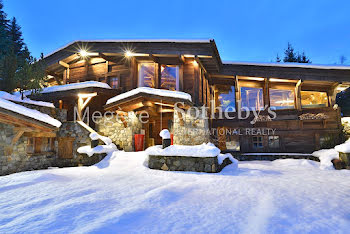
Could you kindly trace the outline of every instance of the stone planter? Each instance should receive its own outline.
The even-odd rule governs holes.
[[[148,167],[152,169],[162,170],[169,171],[189,171],[200,172],[215,173],[220,172],[223,168],[225,166],[232,163],[229,159],[229,163],[227,160],[221,165],[218,164],[218,160],[217,156],[213,157],[198,157],[176,156],[169,156],[149,155]]]

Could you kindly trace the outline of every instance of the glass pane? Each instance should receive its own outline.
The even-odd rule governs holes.
[[[115,88],[114,89],[119,87],[119,78],[117,77],[112,77],[114,78],[110,78],[110,84],[111,88]]]
[[[219,94],[218,96],[219,106],[222,107],[222,110],[227,111],[236,111],[235,106],[235,87],[233,86],[225,86],[219,88]]]
[[[311,108],[324,107],[328,106],[328,100],[327,93],[325,92],[307,91],[301,91],[301,99],[302,107],[305,108]]]
[[[155,67],[154,63],[143,63],[139,65],[139,83],[140,87],[148,87],[155,88],[155,80],[154,73]]]
[[[269,136],[269,148],[279,148],[279,136]]]
[[[162,89],[173,90],[173,91],[177,90],[179,77],[178,72],[179,68],[178,66],[162,65],[161,68],[161,87]]]
[[[270,94],[270,106],[273,107],[277,109],[293,109],[294,107],[294,91],[292,90],[283,90],[275,89],[271,89],[269,90]]]
[[[255,88],[245,87],[241,87],[241,91],[242,107],[246,107],[250,109],[253,109],[258,110],[263,109],[263,89],[261,88]]]

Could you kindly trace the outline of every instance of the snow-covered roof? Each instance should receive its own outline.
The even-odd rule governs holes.
[[[4,99],[0,98],[0,108],[6,109],[6,110],[14,112],[37,120],[49,124],[58,128],[60,127],[62,123],[48,115],[36,110],[27,108],[23,106]]]
[[[220,149],[215,146],[214,144],[210,143],[204,143],[201,145],[191,145],[193,146],[185,145],[172,145],[163,149],[162,150],[162,146],[153,146],[146,149],[146,153],[149,155],[170,156],[176,156],[197,157],[214,157],[219,155],[220,153]]]
[[[192,101],[191,95],[187,93],[178,91],[174,91],[145,87],[141,87],[137,88],[121,94],[109,99],[106,103],[107,105],[130,97],[136,95],[140,93],[155,95],[163,97],[169,97],[182,99],[190,101]]]
[[[48,93],[62,91],[78,89],[89,88],[100,88],[111,89],[111,88],[108,84],[100,82],[94,81],[85,81],[87,82],[72,83],[70,84],[53,86],[45,88],[40,92],[43,93]]]
[[[291,67],[306,68],[325,69],[331,69],[346,70],[350,70],[350,66],[338,65],[321,65],[315,64],[295,63],[278,63],[258,62],[243,62],[227,61],[223,61],[223,64],[226,65],[242,65],[261,66],[265,66],[284,67]]]
[[[0,98],[11,101],[23,103],[46,107],[55,108],[54,104],[52,103],[40,101],[35,101],[25,97],[24,99],[17,95],[13,95],[4,91],[0,91]]]
[[[58,85],[44,88],[38,93],[49,93],[63,91],[80,89],[87,88],[98,88],[111,89],[111,88],[108,84],[100,82],[94,81],[86,81],[84,82],[74,83],[63,85]],[[25,96],[28,96],[32,94],[32,90],[27,90],[23,92]],[[19,96],[21,95],[20,92],[15,92],[14,94],[15,96]]]
[[[103,40],[76,40],[67,44],[52,52],[44,56],[47,57],[59,51],[76,43],[97,43],[101,42],[110,43],[116,42],[114,43],[130,43],[135,42],[133,43],[142,42],[150,42],[155,42],[162,43],[160,42],[171,43],[211,43],[209,42],[213,39],[107,39]]]

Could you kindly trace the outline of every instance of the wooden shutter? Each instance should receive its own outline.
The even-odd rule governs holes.
[[[60,137],[62,138],[58,138],[58,157],[60,158],[69,159],[73,158],[73,146],[74,138],[68,137]]]

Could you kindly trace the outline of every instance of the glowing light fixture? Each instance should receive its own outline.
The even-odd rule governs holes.
[[[130,51],[128,50],[125,52],[125,56],[128,57],[128,58],[133,56],[133,53]]]
[[[83,57],[87,57],[88,56],[88,52],[87,51],[82,49],[82,50],[79,51],[80,56]]]
[[[193,64],[194,66],[198,66],[198,62],[195,60],[194,59]]]

